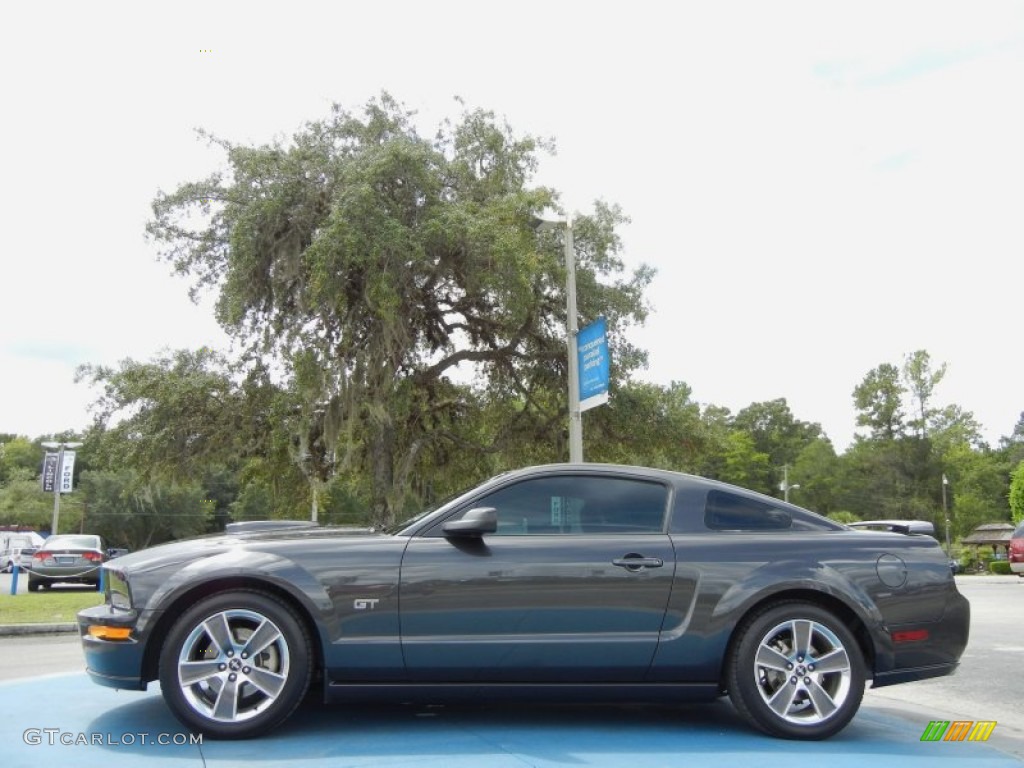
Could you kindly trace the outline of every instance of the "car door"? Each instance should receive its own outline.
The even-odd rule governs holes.
[[[518,480],[468,502],[448,519],[408,542],[400,575],[400,612],[402,648],[410,679],[491,682],[612,682],[644,679],[655,652],[671,588],[675,562],[672,545],[663,525],[670,492],[664,485],[639,478],[567,472]],[[443,526],[472,510],[487,507],[497,510],[497,531],[480,536],[444,535]]]

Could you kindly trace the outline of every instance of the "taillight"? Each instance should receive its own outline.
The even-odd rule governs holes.
[[[51,557],[50,553],[40,551],[33,554],[32,559],[34,560],[38,560],[41,562]]]
[[[84,553],[84,558],[92,562],[103,562],[103,555],[97,552],[93,552],[89,551]]]
[[[891,632],[892,641],[897,644],[904,643],[925,641],[929,639],[929,632],[925,629],[919,629],[915,630],[904,630]]]

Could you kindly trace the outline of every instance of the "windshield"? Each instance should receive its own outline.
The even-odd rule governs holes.
[[[44,543],[44,549],[63,548],[100,549],[100,544],[99,537],[94,535],[55,535],[49,537]]]
[[[391,533],[400,534],[407,528],[412,526],[424,518],[480,486],[475,484],[449,495],[430,505],[422,511],[398,524],[381,530],[387,533]]]

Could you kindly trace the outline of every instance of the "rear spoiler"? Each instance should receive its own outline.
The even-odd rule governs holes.
[[[909,535],[914,534],[921,534],[935,537],[935,529],[932,522],[919,520],[876,520],[874,521],[861,521],[848,524],[848,527],[856,529],[883,530]]]

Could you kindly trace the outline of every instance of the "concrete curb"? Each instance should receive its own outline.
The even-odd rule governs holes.
[[[33,623],[31,624],[22,624],[0,625],[0,637],[35,635],[64,634],[74,633],[78,631],[77,623],[55,623],[49,624]]]

